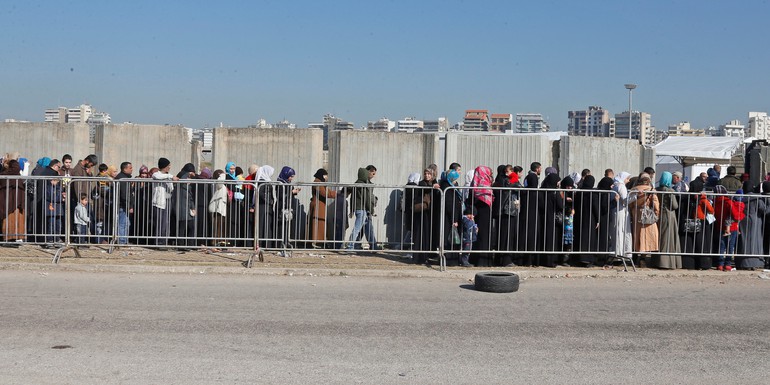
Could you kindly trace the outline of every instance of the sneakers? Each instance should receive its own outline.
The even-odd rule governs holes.
[[[724,271],[729,271],[727,272],[734,270],[732,266],[728,265],[724,266]]]
[[[718,267],[717,265],[717,269],[718,271],[722,271],[724,270],[724,266],[720,265]]]

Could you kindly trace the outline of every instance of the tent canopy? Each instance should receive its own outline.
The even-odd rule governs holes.
[[[653,147],[657,156],[669,156],[673,157],[683,165],[724,161],[730,161],[735,153],[741,148],[742,140],[740,137],[695,137],[671,136]]]

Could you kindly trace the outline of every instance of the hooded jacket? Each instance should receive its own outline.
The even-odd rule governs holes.
[[[374,195],[372,187],[355,187],[353,190],[353,194],[351,200],[351,205],[353,210],[364,210],[368,213],[372,213],[376,202],[376,198]],[[369,178],[369,171],[364,168],[358,168],[358,177],[355,183],[358,184],[372,184]]]

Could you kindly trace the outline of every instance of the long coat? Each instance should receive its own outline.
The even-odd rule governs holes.
[[[679,208],[677,196],[673,194],[674,190],[668,187],[659,187],[657,191],[666,192],[660,195],[661,209],[658,223],[659,227],[659,251],[666,254],[657,255],[652,258],[652,265],[664,269],[677,269],[682,268],[680,241],[678,231],[679,229],[676,212]]]
[[[751,254],[760,255],[764,254],[763,245],[763,224],[767,207],[766,196],[750,195],[746,195],[744,198],[746,204],[745,209],[746,218],[739,223],[740,233],[744,247],[743,254]],[[764,257],[742,257],[736,256],[736,267],[741,268],[759,268],[764,267]]]
[[[327,198],[335,199],[338,193],[334,190],[322,185],[317,186],[313,186],[311,190],[312,195],[309,209],[311,221],[310,225],[311,240],[322,241],[326,239]],[[318,183],[325,182],[315,177],[314,182]]]
[[[650,193],[652,187],[648,185],[639,185],[630,191],[630,195],[634,196],[636,199],[629,203],[629,208],[632,214],[632,225],[634,237],[634,252],[651,252],[658,251],[659,247],[659,232],[657,223],[647,225],[640,223],[642,208],[646,205],[652,205],[656,214],[660,217],[660,206],[658,198],[654,193]]]
[[[7,176],[14,176],[17,178],[4,179],[0,179],[0,223],[7,218],[8,215],[12,213],[17,209],[23,214],[25,203],[25,186],[23,180],[19,175],[19,171],[17,167],[15,170],[5,170],[0,175]]]

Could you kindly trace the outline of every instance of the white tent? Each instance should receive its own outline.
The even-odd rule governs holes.
[[[658,157],[664,156],[668,156],[672,157],[683,166],[704,163],[711,163],[730,162],[735,153],[741,149],[743,142],[740,137],[697,137],[671,136],[653,147]]]

